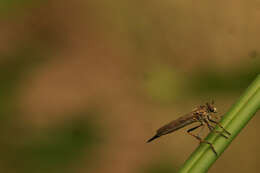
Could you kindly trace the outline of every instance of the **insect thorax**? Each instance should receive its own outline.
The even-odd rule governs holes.
[[[206,107],[204,106],[200,106],[200,108],[195,111],[196,116],[195,114],[195,116],[197,120],[199,120],[206,119],[208,115],[209,117],[210,114]]]

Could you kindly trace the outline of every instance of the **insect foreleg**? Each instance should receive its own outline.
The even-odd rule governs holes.
[[[221,125],[217,122],[209,118],[211,117],[207,116],[207,118],[210,122],[214,123],[224,130],[228,135],[231,135],[231,133],[230,133]]]
[[[219,134],[225,138],[228,139],[228,137],[223,134],[223,132],[215,130],[213,126],[211,126],[207,120],[204,120],[204,121],[207,125],[208,129],[212,132],[218,133]]]

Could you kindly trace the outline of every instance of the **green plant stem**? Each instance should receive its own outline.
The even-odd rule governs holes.
[[[206,140],[212,143],[218,153],[218,156],[214,155],[207,144],[202,144],[198,147],[184,164],[178,173],[201,173],[206,172],[210,167],[224,151],[229,145],[232,141],[239,133],[259,109],[260,107],[260,74],[256,79],[248,88],[245,92],[240,98],[231,108],[226,114],[221,121],[220,124],[231,133],[230,139],[226,139],[216,134],[211,133],[207,136]],[[218,126],[216,130],[221,130]]]

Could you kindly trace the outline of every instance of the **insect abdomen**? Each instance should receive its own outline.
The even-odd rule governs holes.
[[[189,117],[189,118],[182,117],[169,123],[157,130],[157,134],[161,136],[162,135],[164,135],[175,131],[181,128],[194,122],[196,121],[194,119]]]

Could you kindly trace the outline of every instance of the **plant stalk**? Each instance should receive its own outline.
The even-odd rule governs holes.
[[[193,153],[184,164],[178,173],[203,173],[207,172],[210,167],[220,156],[230,144],[232,141],[246,125],[255,114],[260,108],[260,76],[259,74],[252,84],[251,84],[240,98],[231,108],[222,119],[220,123],[225,129],[231,133],[228,140],[217,134],[211,133],[206,137],[206,140],[212,143],[218,154],[218,157],[213,153],[207,144],[201,144]],[[216,127],[216,130],[222,130],[218,127]]]

